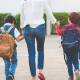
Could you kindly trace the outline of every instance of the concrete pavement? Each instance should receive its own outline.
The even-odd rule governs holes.
[[[44,67],[43,74],[45,75],[46,79],[47,80],[67,80],[68,76],[67,67],[64,60],[63,52],[62,48],[60,48],[58,47],[62,44],[60,43],[61,37],[57,35],[49,35],[51,36],[46,36],[45,45],[45,51],[44,49],[45,54],[45,58]],[[28,59],[28,55],[27,48],[26,44],[24,40],[20,41],[22,42],[17,42],[18,47],[17,48],[18,60],[18,64],[15,75],[15,80],[31,80],[31,76],[29,68]],[[4,69],[4,63],[2,58],[0,58],[0,80],[5,80]],[[37,49],[36,51],[36,68],[37,66]],[[38,68],[36,71],[38,77],[38,70]],[[36,79],[39,80],[38,78]]]

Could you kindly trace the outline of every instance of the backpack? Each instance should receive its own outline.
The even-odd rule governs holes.
[[[67,29],[62,32],[62,39],[61,44],[63,45],[61,45],[65,54],[66,52],[67,54],[70,53],[68,54],[79,52],[80,48],[80,35],[78,29],[76,29],[77,25],[73,26],[75,27],[70,27],[67,25],[65,25],[66,28]],[[73,29],[70,29],[71,28]]]
[[[8,59],[8,58],[12,58],[13,55],[15,42],[13,36],[10,34],[8,33],[12,30],[13,26],[12,26],[7,30],[9,31],[4,31],[4,28],[2,26],[1,29],[2,33],[0,35],[0,57]]]

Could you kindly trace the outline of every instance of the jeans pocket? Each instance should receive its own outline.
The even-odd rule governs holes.
[[[46,33],[46,30],[44,25],[39,27],[38,28],[39,35],[42,35]]]
[[[25,27],[24,29],[24,33],[25,35],[29,35],[30,33],[30,27]]]

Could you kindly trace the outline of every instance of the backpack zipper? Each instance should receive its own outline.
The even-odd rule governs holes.
[[[65,43],[61,44],[61,46],[59,48],[62,46],[64,45],[62,44],[72,44],[77,42],[79,41],[74,41],[76,42],[69,43]]]

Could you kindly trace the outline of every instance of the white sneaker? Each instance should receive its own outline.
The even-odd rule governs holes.
[[[75,71],[76,80],[80,80],[80,74],[78,69],[76,70]]]

